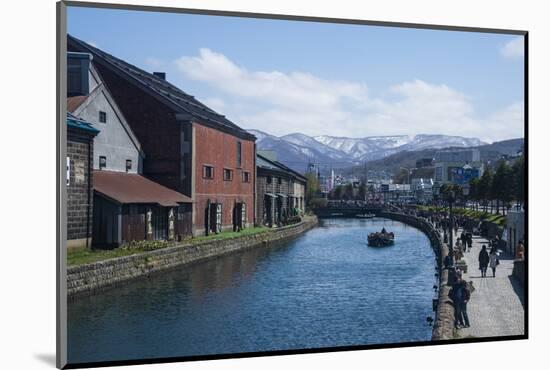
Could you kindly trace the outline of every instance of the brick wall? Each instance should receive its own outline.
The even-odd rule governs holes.
[[[254,141],[241,139],[229,134],[194,122],[194,135],[195,189],[194,193],[195,235],[200,235],[204,233],[205,223],[205,216],[208,200],[212,203],[222,203],[222,229],[227,230],[233,228],[233,220],[232,213],[236,202],[242,202],[246,204],[246,212],[247,226],[252,226],[255,215],[254,202],[255,146]],[[203,172],[204,165],[212,166],[214,170],[214,178],[205,178]],[[241,166],[237,162],[237,142],[241,142]],[[226,181],[223,173],[224,169],[232,170],[232,180]],[[242,178],[242,172],[249,172],[249,182],[244,182]]]
[[[68,246],[73,247],[90,246],[91,244],[86,242],[87,238],[91,238],[92,230],[93,198],[93,181],[90,169],[91,161],[93,157],[93,145],[89,136],[73,129],[69,128],[67,134],[67,155],[70,159],[70,182],[67,188],[67,232]]]

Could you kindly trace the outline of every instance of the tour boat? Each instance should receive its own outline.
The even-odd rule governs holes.
[[[390,246],[394,244],[394,233],[392,232],[386,233],[388,232],[377,232],[373,233],[368,234],[368,246],[375,247],[383,247]]]

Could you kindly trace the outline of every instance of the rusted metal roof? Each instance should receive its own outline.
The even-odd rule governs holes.
[[[162,206],[177,206],[181,203],[192,203],[192,199],[182,194],[150,180],[138,174],[120,172],[97,170],[93,170],[93,186],[95,191],[121,204],[134,204],[138,203],[145,204],[158,204]]]
[[[86,100],[88,96],[84,95],[79,95],[81,96],[76,96],[67,98],[67,111],[72,113]]]

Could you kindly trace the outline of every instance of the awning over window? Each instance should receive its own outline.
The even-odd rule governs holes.
[[[288,196],[285,194],[281,193],[277,193],[277,195],[283,198],[287,198]]]
[[[109,171],[96,171],[93,171],[93,186],[95,191],[121,204],[158,204],[166,207],[177,206],[181,203],[192,203],[192,199],[182,194],[150,180],[138,174]]]
[[[271,197],[275,198],[278,196],[272,193],[265,193],[265,195]]]

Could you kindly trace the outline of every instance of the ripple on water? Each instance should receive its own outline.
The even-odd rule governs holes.
[[[376,218],[371,220],[351,219],[324,220],[319,227],[290,242],[267,248],[259,248],[160,274],[91,296],[68,302],[68,355],[70,363],[146,358],[358,345],[430,340],[431,330],[424,319],[431,314],[434,278],[434,255],[426,236],[417,230],[398,222]],[[382,225],[396,234],[396,243],[392,247],[378,249],[365,246],[368,232],[381,230]]]

